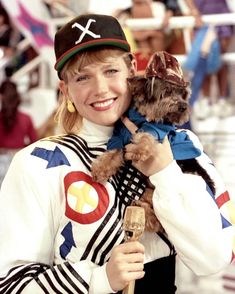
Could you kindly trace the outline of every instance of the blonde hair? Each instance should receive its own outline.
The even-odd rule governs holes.
[[[69,79],[76,74],[84,67],[93,63],[98,62],[107,62],[107,59],[111,57],[117,57],[122,56],[128,68],[131,69],[133,56],[131,53],[127,53],[120,49],[109,47],[102,47],[102,49],[99,47],[98,49],[88,50],[72,57],[64,66],[61,71],[60,74],[61,79],[67,84]],[[68,112],[67,107],[67,101],[68,97],[66,97],[60,92],[59,104],[58,109],[56,113],[55,118],[58,123],[60,128],[64,131],[69,134],[74,133],[78,133],[82,126],[82,118],[77,111],[72,113]]]

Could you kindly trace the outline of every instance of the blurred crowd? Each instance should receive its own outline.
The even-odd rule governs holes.
[[[212,115],[216,115],[222,119],[235,114],[234,107],[234,99],[229,80],[230,65],[222,60],[221,55],[231,50],[231,45],[234,40],[234,25],[206,26],[203,21],[203,15],[235,12],[234,1],[219,0],[215,1],[207,0],[167,0],[163,1],[149,0],[142,0],[118,1],[109,1],[112,5],[112,9],[106,11],[102,8],[103,13],[111,14],[118,18],[124,29],[128,40],[136,57],[139,74],[143,74],[148,61],[153,52],[163,50],[175,55],[182,55],[186,57],[182,66],[192,85],[192,96],[190,101],[193,113],[202,121]],[[44,123],[38,127],[34,125],[32,117],[22,111],[20,107],[25,93],[19,92],[19,85],[11,79],[17,71],[36,57],[39,53],[32,44],[23,51],[18,49],[18,43],[26,38],[18,28],[0,0],[0,186],[12,157],[17,150],[28,145],[38,139],[46,136],[53,135],[58,132],[54,119],[55,109],[49,117],[45,117]],[[84,13],[97,12],[97,8],[94,4],[102,6],[102,1],[66,0],[41,0],[48,10],[52,18],[61,18]],[[169,25],[171,18],[179,16],[193,16],[196,25],[190,31],[192,46],[189,51],[185,44],[183,29],[171,29]],[[161,18],[161,25],[158,29],[132,30],[126,25],[126,19],[140,19],[143,18]],[[29,78],[28,90],[38,86],[40,76],[36,69],[33,78]],[[192,128],[190,121],[185,127]],[[58,100],[59,94],[55,88]],[[216,84],[216,94],[214,90]]]

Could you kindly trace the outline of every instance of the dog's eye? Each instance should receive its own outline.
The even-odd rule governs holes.
[[[183,100],[187,100],[188,96],[188,92],[185,91],[182,96]]]
[[[171,96],[171,91],[170,90],[166,90],[164,94],[165,97]]]

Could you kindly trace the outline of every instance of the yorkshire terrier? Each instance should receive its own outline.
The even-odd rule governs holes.
[[[137,131],[133,134],[125,127],[121,120],[117,122],[112,138],[108,142],[107,151],[97,158],[92,165],[92,174],[94,181],[103,182],[116,173],[121,166],[125,164],[125,145],[133,142],[135,147],[131,157],[132,162],[144,161],[152,156],[153,147],[157,140],[161,142],[167,134],[171,146],[174,158],[183,171],[189,173],[197,174],[203,177],[213,193],[215,193],[214,185],[208,174],[199,164],[195,158],[201,154],[201,151],[195,147],[185,131],[181,130],[177,131],[176,126],[180,126],[188,121],[190,113],[189,99],[191,92],[189,82],[184,81],[182,70],[176,58],[164,51],[154,53],[146,69],[144,76],[139,76],[127,79],[132,96],[132,104],[125,115],[136,125]],[[152,201],[153,187],[149,185],[140,199],[132,204],[144,207],[146,215],[146,223],[145,230],[155,232],[161,232],[163,229],[156,216],[153,210]]]

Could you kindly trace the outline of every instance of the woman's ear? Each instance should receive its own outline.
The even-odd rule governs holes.
[[[67,84],[63,81],[65,80],[60,80],[59,83],[59,88],[63,95],[66,97],[68,96],[68,89]]]

